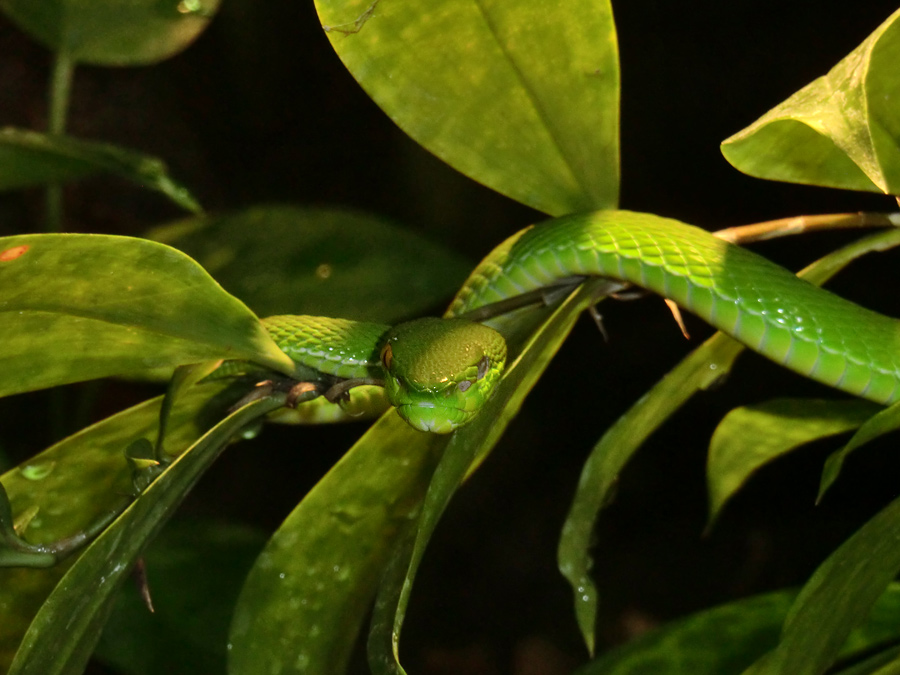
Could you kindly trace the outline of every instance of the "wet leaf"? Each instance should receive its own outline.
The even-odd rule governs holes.
[[[27,0],[0,0],[0,9],[20,28],[52,51],[65,51],[78,62],[96,65],[130,66],[151,64],[173,56],[187,47],[206,27],[219,5],[219,0],[58,0],[52,2]]]
[[[395,546],[389,570],[382,582],[372,621],[372,630],[369,637],[369,653],[370,665],[375,675],[385,675],[404,672],[399,663],[399,639],[415,578],[429,541],[450,500],[464,480],[491,451],[521,407],[522,403],[570,332],[575,321],[584,309],[596,301],[596,289],[603,281],[587,284],[556,309],[533,333],[504,374],[500,385],[474,421],[454,432],[431,479],[414,535],[405,537],[401,545]]]
[[[0,238],[0,340],[2,344],[0,396],[77,381],[224,358],[245,358],[289,373],[292,365],[251,312],[238,300],[227,293],[194,261],[172,248],[145,240],[111,236],[66,234],[62,235],[28,235]],[[3,260],[4,252],[22,250],[26,251],[10,260]]]
[[[722,143],[722,151],[728,161],[741,171],[762,178],[848,189],[900,194],[900,122],[896,102],[900,96],[900,79],[896,67],[900,54],[900,11],[893,14],[858,47],[833,68],[828,74],[812,82],[743,130]]]
[[[277,314],[307,314],[391,323],[417,316],[443,305],[465,278],[472,265],[460,257],[419,236],[384,219],[344,209],[302,208],[283,205],[266,205],[227,215],[188,219],[154,229],[146,236],[180,249],[202,264],[227,290],[243,300],[259,317]]]
[[[239,589],[253,561],[264,545],[268,535],[236,524],[209,520],[185,520],[176,518],[160,534],[143,556],[154,608],[151,615],[139,594],[136,585],[125,584],[93,656],[129,675],[189,675],[225,673],[228,626]]]
[[[573,0],[549,5],[541,0],[498,1],[446,0],[380,2],[376,0],[317,0],[318,14],[336,52],[367,93],[414,140],[467,176],[532,207],[554,215],[599,208],[615,208],[618,198],[618,126],[619,77],[616,35],[609,1]]]
[[[745,672],[745,675],[821,675],[832,665],[852,630],[863,624],[873,605],[900,569],[900,499],[896,499],[870,520],[822,563],[801,591],[786,620],[779,645]]]
[[[900,404],[895,404],[874,414],[862,425],[845,446],[828,457],[821,477],[818,499],[820,500],[837,478],[847,457],[851,453],[860,447],[880,436],[897,430],[900,426]]]
[[[360,439],[298,505],[267,544],[244,583],[235,612],[230,634],[229,671],[232,675],[252,675],[275,671],[328,675],[342,673],[398,533],[417,515],[424,490],[447,437],[414,431],[392,411],[384,416]]]
[[[707,478],[710,505],[709,524],[713,522],[725,504],[760,467],[802,445],[823,438],[854,430],[881,410],[882,406],[861,399],[847,400],[775,399],[761,404],[734,409],[721,421],[711,439],[707,464]]]
[[[144,491],[74,562],[39,610],[27,632],[9,670],[9,675],[77,675],[83,671],[99,638],[120,586],[128,577],[139,555],[168,519],[196,482],[241,428],[284,404],[285,394],[276,397],[260,399],[235,411],[207,432],[193,445],[176,459],[157,480]]]
[[[123,503],[132,492],[131,469],[125,458],[125,450],[136,439],[155,440],[162,396],[108,418],[56,444],[0,478],[10,497],[14,515],[35,511],[27,527],[20,534],[33,543],[50,543],[82,531],[110,511],[123,508]],[[76,556],[55,567],[43,570],[21,569],[0,569],[0,672],[7,668],[33,616]],[[167,451],[176,456],[192,443],[235,402],[237,394],[226,395],[226,382],[217,382],[199,386],[179,399],[171,418],[167,438]],[[32,471],[36,467],[42,470],[40,480],[34,480]]]
[[[664,625],[619,648],[615,649],[577,670],[575,675],[629,675],[633,673],[653,673],[657,675],[719,675],[740,673],[760,656],[777,645],[783,622],[797,593],[794,589],[747,598],[702,611]],[[853,658],[886,644],[900,636],[897,626],[900,615],[900,586],[893,584],[878,600],[865,623],[853,631],[841,651],[842,657]]]
[[[721,334],[716,334],[688,356],[645,395],[609,429],[595,446],[584,466],[574,499],[562,531],[558,552],[559,569],[572,587],[578,624],[590,653],[594,648],[594,629],[598,600],[596,587],[590,576],[594,524],[598,514],[611,500],[618,475],[646,439],[688,399],[698,390],[706,388],[717,379],[726,375],[734,360],[745,347]],[[885,250],[900,244],[900,230],[892,230],[863,238],[831,253],[798,274],[812,283],[821,285],[852,261],[869,252]]]
[[[159,159],[110,144],[81,140],[73,137],[48,135],[29,130],[6,127],[0,131],[0,191],[11,190],[54,183],[62,183],[101,173],[110,174],[163,194],[176,204],[189,211],[201,212],[200,206],[185,187],[172,179],[165,164]]]

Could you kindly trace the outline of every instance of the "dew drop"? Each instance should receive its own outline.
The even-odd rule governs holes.
[[[50,475],[55,467],[56,463],[55,461],[50,461],[42,463],[25,465],[19,469],[21,475],[28,480],[36,481],[45,479]]]

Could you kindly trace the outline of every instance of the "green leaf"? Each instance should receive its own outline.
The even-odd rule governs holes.
[[[186,675],[225,673],[228,626],[238,592],[246,574],[268,537],[265,533],[234,524],[208,520],[176,520],[167,525],[143,556],[148,584],[152,594],[154,613],[149,612],[135,585],[126,583],[118,599],[93,656],[129,675]]]
[[[428,480],[448,437],[414,431],[392,411],[383,417],[353,446],[292,512],[265,547],[244,583],[235,611],[230,634],[229,671],[232,675],[255,675],[261,672],[305,672],[327,675],[342,673],[396,537],[417,513]]]
[[[743,130],[723,142],[721,148],[726,159],[741,171],[761,178],[849,189],[900,194],[900,122],[896,102],[900,96],[900,81],[896,67],[900,53],[900,9],[826,75],[812,82]]]
[[[724,505],[760,467],[804,444],[826,437],[854,430],[879,411],[883,406],[859,399],[848,400],[776,399],[760,404],[734,409],[721,421],[711,439],[707,464],[707,478],[710,505],[709,526],[713,523]]]
[[[225,216],[191,218],[154,229],[146,236],[184,251],[204,266],[227,290],[246,302],[260,317],[276,314],[310,314],[391,323],[424,313],[445,302],[465,278],[472,265],[435,244],[384,219],[344,209],[302,208],[283,205],[264,205]]]
[[[8,675],[77,675],[83,672],[110,612],[118,589],[128,577],[141,552],[168,519],[196,482],[240,429],[284,404],[286,394],[258,400],[239,409],[220,422],[173,462],[160,477],[125,510],[113,524],[82,553],[41,607],[24,637]]]
[[[619,84],[617,42],[609,0],[574,0],[550,4],[540,0],[481,0],[406,0],[383,2],[376,0],[316,0],[319,17],[339,57],[375,102],[414,140],[464,174],[516,200],[552,215],[616,206],[618,198],[618,126]]]
[[[21,533],[32,543],[50,543],[83,531],[111,511],[119,510],[132,491],[131,469],[125,458],[125,450],[136,439],[155,439],[157,434],[161,396],[106,419],[56,444],[0,478],[9,495],[15,514],[29,513],[33,516]],[[71,558],[51,569],[0,569],[0,671],[5,672],[33,616],[75,558]],[[178,399],[170,419],[166,448],[174,457],[192,444],[241,394],[226,395],[227,383],[220,381],[198,386]]]
[[[113,66],[130,66],[151,64],[173,56],[187,47],[206,27],[219,5],[219,0],[187,0],[163,2],[156,0],[0,0],[0,9],[20,28],[52,51],[65,51],[76,61],[87,64]]]
[[[852,630],[863,623],[875,602],[900,569],[900,499],[896,499],[862,527],[821,564],[801,591],[785,622],[781,641],[776,648],[745,671],[745,675],[819,675],[831,666]]]
[[[224,358],[245,358],[288,373],[293,364],[277,347],[254,315],[241,302],[227,293],[194,261],[172,248],[145,240],[111,236],[66,234],[62,235],[28,235],[0,238],[0,342],[4,347],[0,362],[0,396],[77,381]]]
[[[820,500],[837,478],[843,466],[844,462],[851,452],[880,436],[894,431],[900,427],[900,403],[895,403],[889,407],[871,416],[858,430],[843,448],[831,454],[826,461],[820,483],[819,493],[817,499]]]
[[[718,332],[682,361],[609,428],[593,449],[582,470],[577,490],[562,530],[557,556],[560,570],[573,588],[576,617],[581,632],[590,653],[594,652],[594,626],[598,600],[596,587],[590,576],[592,560],[589,550],[593,541],[593,528],[598,513],[610,500],[619,474],[626,464],[649,436],[699,389],[705,389],[727,374],[744,346]]]
[[[447,437],[413,431],[393,410],[382,417],[300,503],[269,542],[244,584],[231,631],[230,673],[237,675],[274,671],[315,673],[325,675],[342,673],[388,561],[420,514],[422,500],[436,465],[448,442],[466,448],[460,452],[473,453],[475,466],[495,444],[550,356],[542,348],[529,354],[534,361],[520,372],[518,386],[501,388],[476,420]],[[567,305],[566,321],[570,322],[589,302],[593,286],[578,295],[578,310]],[[429,522],[436,522],[441,500],[437,499],[435,508],[427,513]],[[556,327],[552,334],[561,342],[566,331]],[[533,312],[530,317],[545,317],[547,312]],[[387,621],[393,626],[393,609]],[[410,565],[400,564],[404,574]]]
[[[785,590],[740,600],[699,612],[660,627],[623,646],[613,650],[577,670],[575,675],[631,675],[635,673],[652,673],[656,675],[721,675],[741,672],[763,654],[777,645],[782,625],[797,594],[795,590]],[[899,637],[900,585],[892,584],[877,601],[864,625],[853,631],[840,652],[843,657],[854,658]]]
[[[380,588],[369,639],[369,655],[371,668],[376,675],[384,675],[404,672],[399,663],[399,638],[416,574],[428,544],[447,505],[463,481],[491,451],[554,355],[563,343],[581,312],[596,301],[595,289],[603,283],[595,281],[574,293],[562,304],[536,329],[503,375],[501,384],[474,421],[456,431],[447,446],[430,482],[414,537],[407,538],[403,545],[397,546],[388,572]]]
[[[8,127],[0,130],[0,191],[71,181],[99,173],[108,173],[132,182],[140,186],[160,192],[182,208],[195,213],[203,210],[186,188],[172,179],[164,162],[156,158],[110,144],[83,140],[67,136],[49,135],[23,129]]]
[[[631,675],[637,673],[660,675],[722,675],[739,673],[760,656],[777,645],[782,624],[797,591],[780,591],[741,600],[700,612],[667,624],[597,658],[576,671],[574,675]]]
[[[598,513],[611,499],[618,474],[648,436],[676,411],[697,389],[703,389],[720,377],[724,377],[734,360],[745,347],[721,334],[717,334],[693,352],[613,425],[595,446],[584,467],[574,499],[562,531],[558,552],[560,570],[573,588],[578,625],[590,652],[594,649],[594,627],[598,599],[595,585],[589,575],[592,564],[590,549],[593,543],[593,526]],[[871,251],[883,251],[900,244],[900,230],[890,230],[863,238],[831,253],[803,270],[799,275],[817,285],[823,284],[850,262]]]

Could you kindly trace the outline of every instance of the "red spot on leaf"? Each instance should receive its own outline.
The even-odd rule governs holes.
[[[15,260],[24,254],[29,248],[26,244],[21,246],[13,247],[0,252],[0,262],[5,262]]]

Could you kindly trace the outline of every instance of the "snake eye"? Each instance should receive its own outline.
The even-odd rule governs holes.
[[[479,362],[477,367],[477,371],[476,380],[482,379],[487,373],[490,367],[490,361],[488,357],[484,356]]]
[[[382,350],[380,357],[383,365],[385,369],[390,370],[392,363],[392,351],[390,343],[387,343]]]
[[[458,383],[458,388],[460,392],[466,392],[470,388],[473,383],[471,380],[465,380]]]

